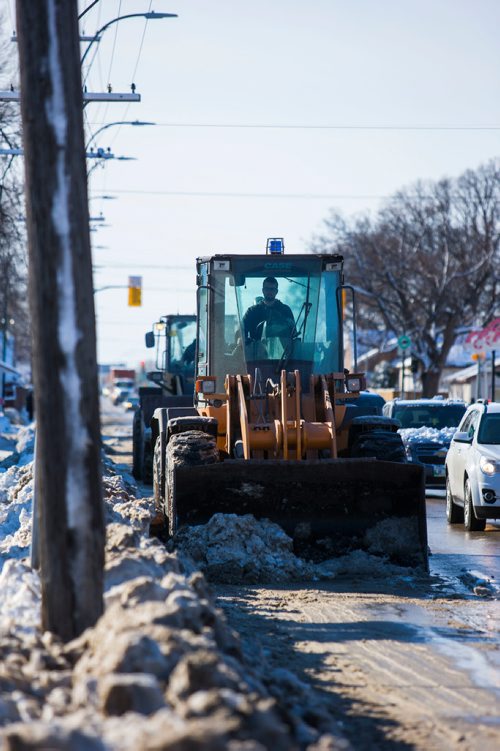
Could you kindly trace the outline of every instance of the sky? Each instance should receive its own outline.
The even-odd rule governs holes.
[[[101,0],[82,18],[81,31],[90,36],[115,17],[150,11],[176,13],[179,17],[146,21],[142,17],[125,19],[111,25],[88,53],[82,73],[89,92],[129,92],[133,82],[142,102],[90,104],[83,110],[87,140],[104,124],[137,120],[157,123],[149,126],[113,125],[103,131],[92,143],[128,160],[111,159],[92,170],[89,179],[90,214],[105,217],[103,222],[91,222],[92,239],[99,362],[136,365],[150,357],[143,335],[162,314],[195,312],[195,258],[216,253],[263,253],[268,236],[285,237],[285,252],[307,252],[332,208],[349,216],[378,210],[387,196],[417,180],[456,176],[500,154],[500,44],[500,3],[496,0],[300,0],[155,0]],[[142,307],[127,307],[128,276],[142,276]],[[12,0],[0,0],[6,36],[16,26]],[[90,6],[92,0],[79,0],[80,13]]]

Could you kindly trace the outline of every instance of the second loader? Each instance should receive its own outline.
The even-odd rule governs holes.
[[[322,560],[360,549],[402,565],[427,569],[427,541],[424,479],[421,467],[406,463],[396,421],[378,416],[356,416],[356,401],[365,386],[363,374],[344,370],[343,303],[346,287],[343,280],[343,259],[340,255],[284,254],[281,238],[270,239],[266,254],[209,256],[197,260],[197,325],[194,404],[190,407],[173,403],[154,412],[156,438],[153,465],[153,482],[157,512],[157,529],[171,536],[182,526],[205,523],[217,512],[255,515],[279,523],[293,540],[296,553],[311,560]]]
[[[193,404],[196,319],[195,315],[169,314],[161,317],[153,326],[153,330],[146,333],[145,338],[146,348],[156,348],[156,369],[147,373],[146,378],[152,385],[141,385],[138,390],[139,396],[139,405],[134,414],[133,427],[133,465],[132,472],[134,477],[146,484],[152,484],[153,447],[157,436],[151,423],[154,411],[161,407],[165,408],[172,404],[188,406]]]

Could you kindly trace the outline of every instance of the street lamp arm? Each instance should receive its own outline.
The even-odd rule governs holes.
[[[178,17],[177,14],[163,13],[158,13],[154,11],[143,13],[136,13],[123,15],[113,19],[104,25],[95,33],[94,38],[90,42],[81,59],[81,65],[83,66],[85,60],[94,42],[100,40],[100,35],[112,25],[122,20],[139,17],[147,18],[145,20],[152,20],[170,17]]]
[[[104,125],[99,128],[90,138],[87,143],[85,147],[86,151],[88,150],[90,145],[96,138],[100,133],[109,128],[113,126],[122,125],[132,125],[136,126],[141,125],[155,125],[156,123],[152,122],[135,120],[137,121],[115,121]]]
[[[94,294],[98,292],[104,291],[110,289],[128,289],[128,285],[105,285],[105,286],[98,288],[94,289]]]

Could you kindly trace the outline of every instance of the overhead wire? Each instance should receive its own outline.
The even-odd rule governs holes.
[[[156,122],[155,126],[173,128],[177,127],[188,128],[238,129],[302,130],[326,130],[349,131],[443,131],[500,131],[500,125],[376,125],[338,124],[323,125],[319,124],[282,124],[264,123],[256,124],[234,123],[199,123],[179,122],[175,123],[161,122]]]
[[[142,56],[143,47],[147,28],[148,28],[148,19],[145,19],[144,25],[138,52],[135,65],[132,74],[131,79],[131,83],[135,81],[138,68],[140,60]],[[126,120],[130,106],[130,103],[128,103],[125,109],[125,113],[123,119]],[[151,12],[153,2],[150,0],[149,7],[147,12]],[[118,134],[121,127],[115,134],[113,140],[114,141]]]
[[[108,188],[109,192],[114,194],[147,195],[191,197],[237,198],[270,198],[293,199],[328,199],[349,200],[353,199],[372,200],[377,200],[390,197],[386,195],[364,194],[330,194],[308,193],[268,193],[246,192],[177,191],[159,190],[123,189]]]
[[[111,83],[111,79],[116,50],[118,31],[118,25],[116,25],[108,71],[107,83],[103,81],[100,59],[97,55],[98,49],[98,44],[86,72],[85,81],[87,80],[92,65],[97,58],[101,83],[101,88],[104,90],[107,85]],[[148,19],[145,19],[144,25],[134,66],[131,77],[131,83],[134,82],[142,55],[146,33],[148,25]],[[109,143],[110,148],[118,136],[122,126],[120,124],[114,132]],[[103,114],[100,123],[94,123],[94,125],[102,125],[106,120],[109,105],[105,104]],[[121,117],[122,120],[126,120],[130,106],[129,102],[125,107],[124,113]],[[116,15],[118,18],[121,14],[122,6],[122,0],[119,0]],[[153,0],[150,0],[147,12],[150,12],[153,4]],[[99,9],[99,18],[100,16],[100,7]],[[92,125],[87,121],[88,125]]]

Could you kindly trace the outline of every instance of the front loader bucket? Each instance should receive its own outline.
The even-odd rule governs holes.
[[[428,569],[424,474],[421,466],[368,459],[339,459],[316,461],[231,460],[204,466],[176,467],[174,479],[177,527],[206,523],[214,513],[252,514],[257,518],[266,518],[280,525],[293,540],[296,554],[314,561],[326,560],[359,549],[383,556],[400,565]]]

